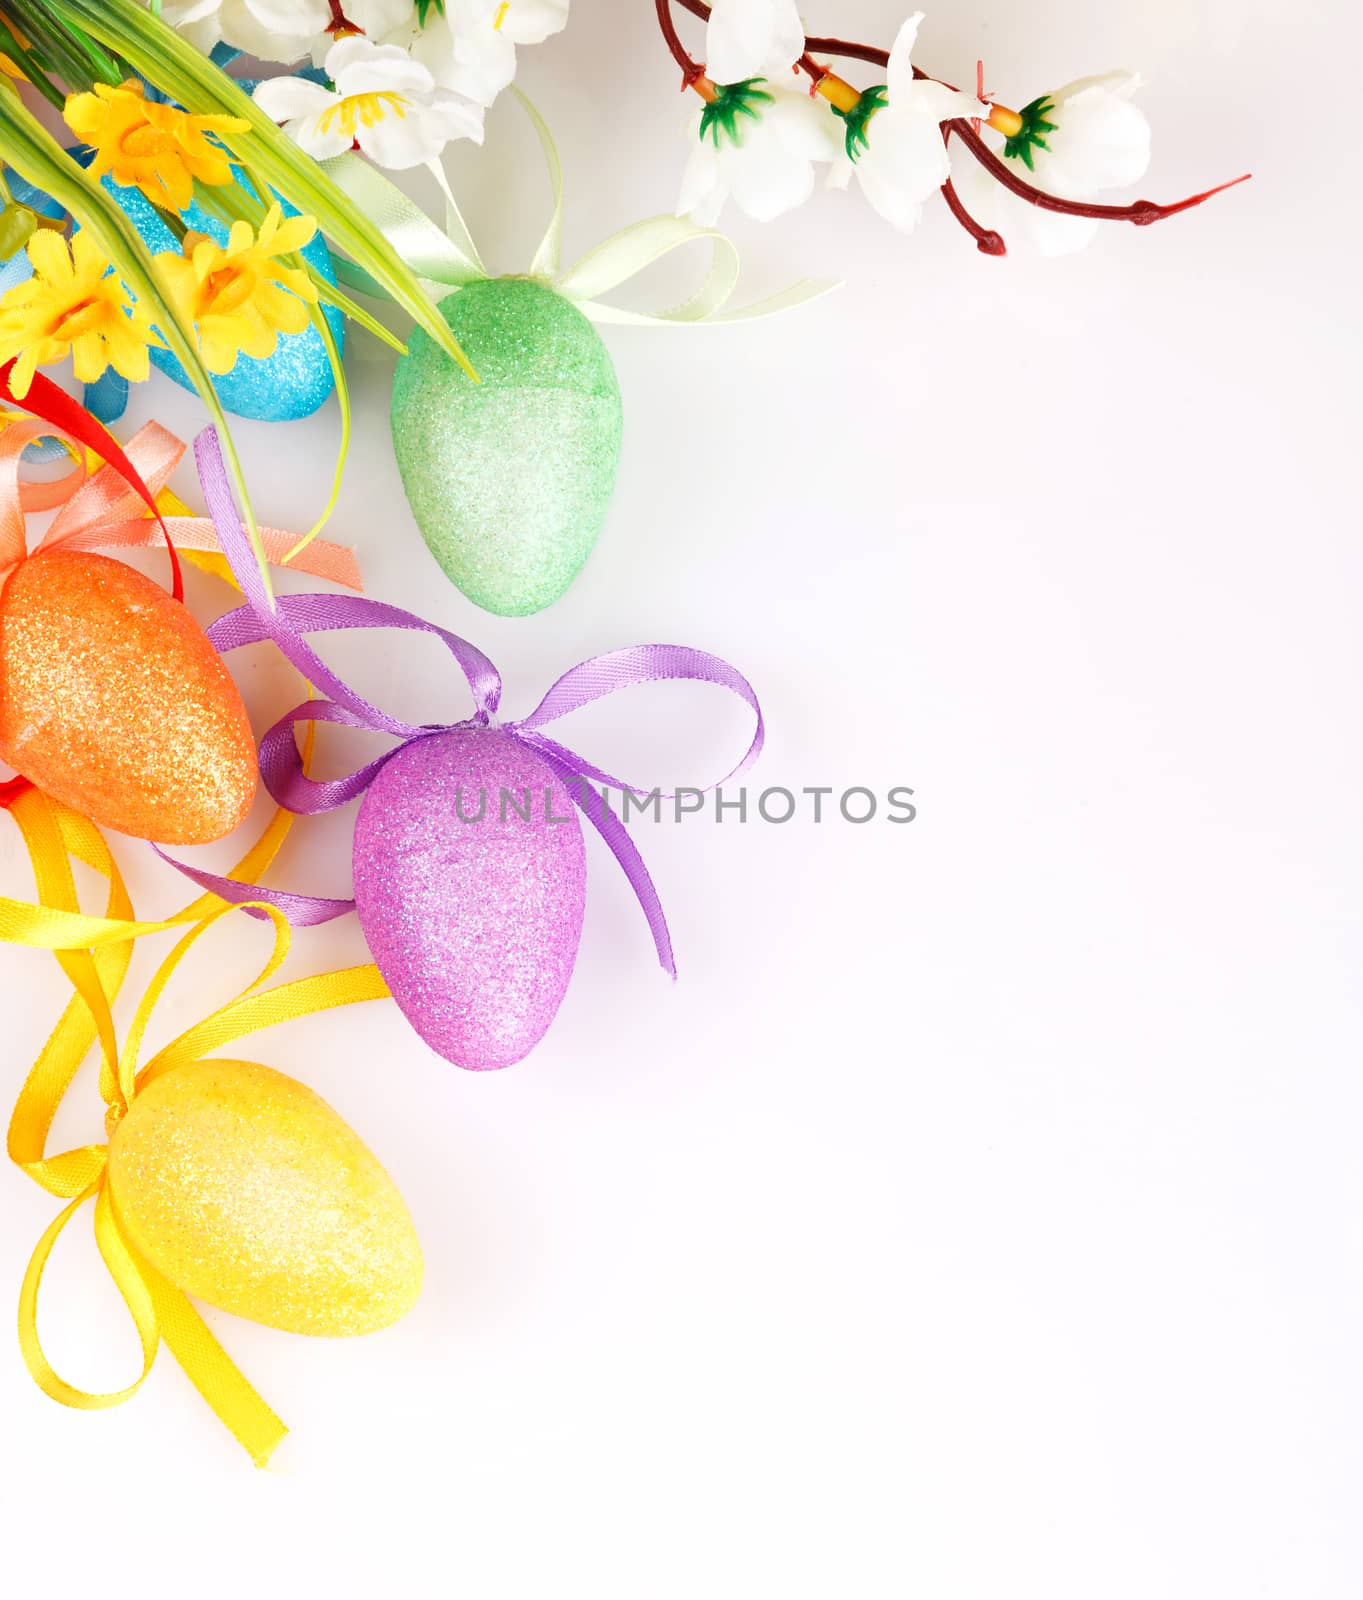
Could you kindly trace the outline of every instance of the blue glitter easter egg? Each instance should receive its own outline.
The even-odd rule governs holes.
[[[622,411],[619,387],[608,351],[590,321],[566,298],[534,279],[507,278],[476,282],[441,301],[439,309],[478,375],[477,384],[421,329],[414,329],[395,373],[391,414],[395,451],[405,490],[422,536],[447,575],[474,603],[495,614],[524,617],[554,603],[571,584],[595,545],[609,506],[621,445]]]
[[[319,409],[334,389],[334,377],[323,339],[311,325],[299,334],[280,334],[273,354],[265,359],[240,355],[229,373],[213,376],[220,402],[229,413],[256,420],[285,421],[307,417]],[[107,177],[102,181],[152,252],[179,252],[179,243],[147,199],[135,188],[119,186]],[[225,245],[230,228],[194,203],[182,214],[186,226]],[[319,233],[300,253],[320,277],[333,284],[336,280],[328,247]],[[149,354],[155,366],[187,390],[196,388],[176,356],[168,350],[154,349]],[[344,320],[339,311],[329,307],[324,312],[340,351],[344,345]],[[286,217],[299,215],[296,209],[276,196]],[[250,193],[255,191],[238,171],[238,180]]]
[[[467,724],[411,742],[385,763],[364,797],[356,822],[353,859],[355,906],[372,955],[401,1010],[424,1041],[447,1060],[469,1070],[500,1069],[520,1060],[538,1043],[554,1019],[572,974],[582,930],[585,902],[585,850],[575,804],[562,782],[535,752],[500,729]]]

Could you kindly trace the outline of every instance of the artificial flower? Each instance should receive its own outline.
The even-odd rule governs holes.
[[[493,104],[498,94],[512,82],[516,71],[516,46],[540,43],[566,26],[570,0],[445,0],[441,11],[428,10],[423,29],[412,43],[412,55],[428,69],[438,84],[487,108]]]
[[[813,191],[816,162],[831,162],[838,154],[837,126],[826,105],[800,93],[774,88],[761,78],[718,88],[716,96],[691,123],[693,150],[683,175],[678,211],[705,226],[713,226],[730,196],[744,213],[759,221],[768,221],[802,204]]]
[[[1078,80],[1033,102],[1016,115],[1020,126],[998,153],[1026,182],[1061,198],[1082,201],[1096,199],[1103,191],[1128,186],[1143,178],[1150,162],[1151,129],[1147,119],[1130,99],[1142,83],[1137,73],[1119,72]],[[1075,252],[1089,244],[1101,225],[1097,219],[1053,213],[1034,206],[1009,192],[984,168],[974,161],[959,163],[954,179],[959,195],[977,221],[1010,237],[1023,236],[1043,255],[1056,256]]]
[[[845,188],[854,171],[864,195],[878,213],[898,229],[909,233],[919,221],[924,202],[945,183],[952,169],[940,124],[956,118],[985,118],[990,108],[972,97],[931,79],[915,79],[911,59],[923,13],[912,15],[900,29],[890,53],[886,85],[863,92],[856,108],[844,114],[846,122],[845,155],[830,175],[830,183]]]
[[[314,40],[330,28],[333,14],[327,0],[163,0],[161,18],[206,53],[222,42],[260,60],[292,63],[306,57]]]
[[[204,361],[210,371],[221,374],[231,370],[240,354],[266,359],[275,351],[278,333],[299,334],[309,323],[308,305],[318,302],[318,292],[306,271],[282,264],[277,258],[297,252],[313,238],[317,225],[312,217],[295,216],[283,221],[280,206],[275,202],[265,216],[258,235],[246,221],[234,222],[225,247],[201,233],[189,232],[182,243],[182,255],[163,254],[155,258],[168,293],[185,319],[195,324]]]
[[[322,161],[357,146],[379,165],[397,171],[434,161],[451,139],[465,137],[482,141],[482,109],[450,90],[437,86],[428,70],[397,45],[377,45],[362,36],[348,36],[336,42],[327,53],[325,67],[334,89],[301,77],[281,77],[258,84],[253,98],[308,154]]]
[[[8,290],[0,300],[0,363],[16,360],[9,382],[17,399],[26,396],[37,366],[61,361],[70,351],[77,381],[96,382],[110,366],[130,381],[144,381],[149,375],[148,347],[161,344],[145,312],[134,301],[88,233],[80,230],[70,243],[58,232],[39,230],[28,242],[27,251],[34,275]]]
[[[119,185],[136,187],[152,202],[180,213],[192,202],[194,179],[213,186],[232,182],[231,164],[225,150],[208,136],[248,131],[247,121],[229,116],[192,115],[168,104],[145,99],[142,84],[133,78],[118,88],[100,82],[92,92],[75,94],[67,98],[63,114],[68,126],[95,151],[89,172],[97,179],[107,174]]]
[[[411,25],[418,16],[418,8],[413,0],[346,0],[343,9],[345,18],[359,31],[376,42],[384,42],[387,37]]]
[[[706,36],[706,73],[715,83],[728,84],[759,76],[774,76],[791,68],[805,50],[804,31],[794,0],[713,0]]]

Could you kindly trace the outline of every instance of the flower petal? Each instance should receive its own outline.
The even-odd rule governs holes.
[[[912,53],[915,47],[919,28],[924,19],[924,13],[920,11],[912,14],[902,25],[892,45],[887,70],[887,85],[891,104],[915,83],[912,67]]]
[[[304,10],[289,13],[290,29],[278,29],[262,23],[254,9],[253,0],[222,0],[218,14],[218,25],[225,42],[258,59],[283,62],[297,61],[308,53],[310,39],[321,29],[309,25],[308,18],[315,18],[314,0],[303,0]],[[324,7],[328,21],[330,12]]]
[[[1130,99],[1141,81],[1136,74],[1116,73],[1100,78],[1080,80],[1057,93],[1051,119],[1059,125],[1047,139],[1049,150],[1036,151],[1038,175],[1049,190],[1072,197],[1084,197],[1106,189],[1125,187],[1138,182],[1149,169],[1151,130],[1147,117]]]
[[[541,43],[564,28],[568,20],[569,0],[510,0],[510,4],[503,17],[500,29],[513,43],[531,45]]]
[[[726,146],[720,153],[723,170],[733,198],[742,210],[756,221],[769,221],[801,205],[812,194],[814,183],[814,165],[807,156],[788,147],[777,131],[772,129],[764,117],[749,133],[742,146]]]
[[[280,123],[319,112],[339,103],[339,96],[322,85],[301,77],[283,76],[261,82],[254,90],[253,99],[265,114]]]
[[[35,273],[51,282],[67,282],[73,277],[72,254],[63,235],[53,230],[39,229],[30,238],[27,245],[27,254]],[[90,240],[80,247],[82,256],[96,249]],[[85,237],[78,233],[77,239]]]
[[[412,0],[346,0],[345,16],[370,39],[382,42],[386,36],[408,25],[413,21],[415,8]]]
[[[261,27],[276,35],[300,37],[308,37],[326,29],[330,20],[330,8],[325,0],[243,0],[245,7]]]
[[[954,89],[933,79],[916,79],[895,103],[908,108],[938,125],[946,121],[961,118],[988,119],[991,108],[973,96]]]
[[[795,92],[777,90],[771,103],[762,109],[762,122],[778,136],[787,149],[801,154],[810,161],[833,162],[845,149],[844,128],[826,101]]]
[[[335,83],[337,92],[344,97],[375,92],[388,92],[419,97],[429,93],[435,86],[433,77],[427,67],[396,45],[377,45],[362,36],[348,36],[335,44],[326,56],[326,71]]]
[[[390,170],[404,170],[423,164],[439,155],[446,141],[438,126],[429,123],[425,109],[408,102],[405,108],[405,115],[387,114],[368,125],[361,123],[357,135],[361,150],[379,165]]]
[[[754,77],[773,75],[790,68],[804,51],[804,33],[794,0],[713,0],[706,36],[706,72],[717,83],[730,84]]]
[[[718,219],[728,192],[727,186],[724,182],[717,150],[710,144],[696,139],[693,143],[691,153],[683,173],[680,192],[676,209],[679,216],[689,216],[702,226],[713,226]]]
[[[329,117],[324,113],[289,121],[284,129],[305,153],[318,160],[325,160],[350,150],[353,142],[351,135],[346,132],[339,117]]]
[[[873,206],[897,226],[910,228],[916,224],[922,203],[941,187],[950,173],[950,159],[938,125],[931,119],[900,109],[892,102],[874,117],[868,127],[869,147],[857,163],[856,171]]]

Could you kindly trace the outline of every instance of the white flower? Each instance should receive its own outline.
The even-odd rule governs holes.
[[[329,27],[332,15],[327,0],[164,0],[162,19],[207,53],[221,41],[259,59],[291,63],[307,55],[315,38]]]
[[[1139,181],[1149,166],[1151,133],[1147,118],[1130,100],[1142,82],[1136,73],[1118,72],[1079,80],[1032,103],[1020,113],[1024,130],[1006,143],[1000,155],[1021,179],[1046,192],[1070,200],[1094,200],[1105,190],[1126,187]],[[1058,256],[1084,249],[1102,225],[1097,220],[1041,210],[1009,192],[976,161],[958,161],[953,180],[962,200],[978,222],[1001,233],[1008,241],[1022,236],[1043,255]]]
[[[412,57],[424,65],[438,84],[486,107],[491,106],[499,93],[511,83],[516,73],[516,46],[540,43],[563,28],[567,20],[570,0],[445,0],[443,13],[429,12],[426,26],[412,43]]]
[[[814,163],[837,158],[839,126],[826,106],[801,93],[776,89],[759,80],[755,83],[720,88],[718,97],[690,124],[694,147],[683,177],[677,211],[708,227],[716,222],[728,197],[755,220],[768,221],[802,204],[814,190]]]
[[[805,50],[804,33],[794,0],[713,0],[706,38],[706,73],[715,83],[728,84],[759,76],[774,76],[788,71]]]
[[[302,77],[281,77],[258,84],[253,98],[309,154],[320,161],[349,150],[354,142],[379,165],[396,171],[433,161],[451,139],[465,137],[482,142],[482,111],[461,96],[437,86],[427,70],[396,45],[377,45],[361,36],[348,36],[335,43],[327,54],[325,69],[335,86],[333,90]]]
[[[924,202],[944,184],[952,171],[940,124],[962,117],[987,117],[990,109],[974,98],[930,79],[914,79],[911,57],[923,13],[916,13],[903,24],[892,47],[887,71],[886,98],[878,107],[863,96],[864,113],[850,112],[846,155],[830,175],[830,183],[845,188],[854,171],[867,200],[884,218],[901,231],[910,232],[920,219]]]

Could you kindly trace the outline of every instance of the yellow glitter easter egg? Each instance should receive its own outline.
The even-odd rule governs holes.
[[[318,1336],[360,1335],[395,1323],[411,1308],[420,1290],[423,1260],[409,1213],[388,1173],[337,1113],[307,1087],[267,1067],[238,1061],[208,1060],[173,1069],[145,1084],[114,1131],[108,1151],[108,1195],[127,1242],[176,1287],[196,1299],[271,1327]]]
[[[221,838],[243,819],[254,796],[257,768],[249,720],[234,682],[191,613],[161,587],[123,562],[94,554],[54,551],[28,558],[12,572],[0,597],[0,758],[55,798],[110,829],[162,843],[193,844]]]

